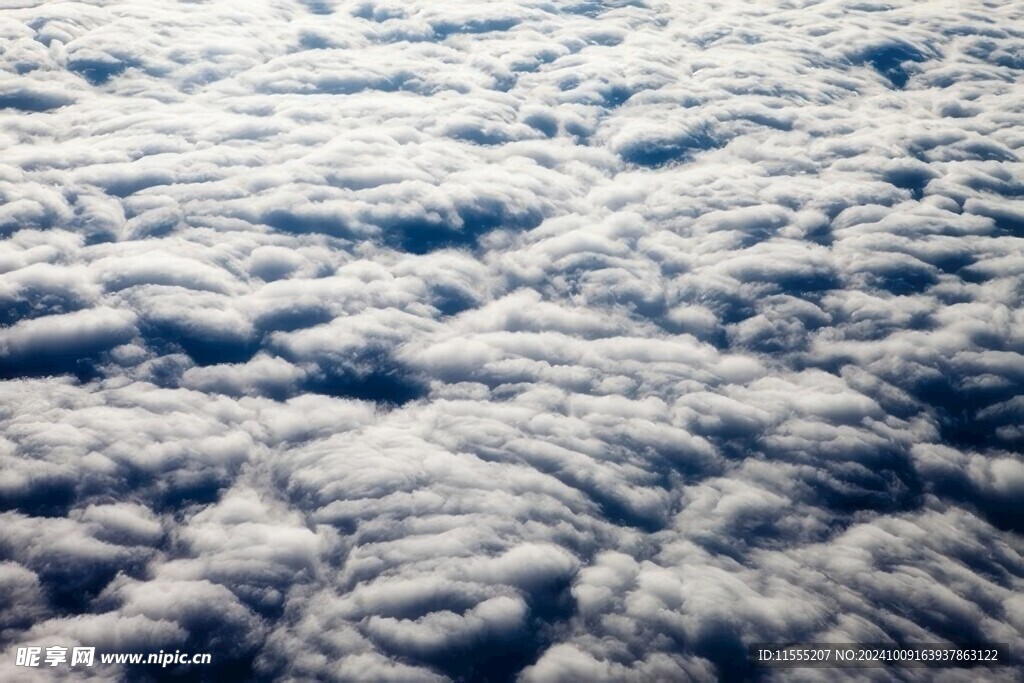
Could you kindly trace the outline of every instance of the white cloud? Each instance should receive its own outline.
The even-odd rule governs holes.
[[[46,638],[118,649],[217,648],[223,664],[210,675],[310,680],[728,680],[750,677],[743,648],[756,640],[988,639],[1021,648],[1020,578],[1024,219],[1021,8],[1011,2],[767,3],[307,0],[246,3],[18,2],[0,20],[0,516],[0,638],[5,649]],[[110,681],[126,673],[103,668],[93,678]]]

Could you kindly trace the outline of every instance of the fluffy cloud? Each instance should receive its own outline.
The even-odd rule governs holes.
[[[298,680],[729,680],[755,676],[744,650],[752,641],[988,641],[1024,646],[1021,523],[1024,361],[1023,11],[1012,2],[745,3],[321,0],[186,3],[15,1],[0,19],[0,545],[0,667],[12,678],[13,649],[22,644],[94,644],[107,651],[182,649],[214,653],[213,676]],[[139,677],[139,670],[101,667],[95,681]],[[844,672],[805,670],[796,680],[824,680]],[[986,672],[994,681],[1018,675],[1018,667]],[[929,680],[933,671],[905,670],[907,680]]]

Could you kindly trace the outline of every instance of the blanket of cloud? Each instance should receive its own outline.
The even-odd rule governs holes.
[[[1024,5],[1008,0],[764,0],[458,0],[5,0],[0,16],[0,672],[2,680],[563,681],[1018,680],[1024,648]],[[1008,642],[1014,666],[988,670],[754,670],[745,657],[750,642]],[[93,645],[106,652],[211,651],[212,668],[14,668],[16,647]]]

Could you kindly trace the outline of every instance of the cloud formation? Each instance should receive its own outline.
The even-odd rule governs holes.
[[[661,3],[652,0],[448,2],[373,0],[15,3],[0,16],[0,626],[0,677],[53,675],[12,668],[19,644],[95,645],[104,651],[182,650],[214,653],[210,677],[264,680],[712,681],[757,676],[744,654],[753,641],[994,641],[1024,647],[1024,458],[1024,180],[1024,10],[1010,2]],[[795,680],[855,679],[864,672],[804,670]],[[93,680],[141,677],[139,670],[98,667]],[[1022,662],[987,672],[991,680],[1015,680]],[[932,671],[906,669],[906,680],[931,680]]]

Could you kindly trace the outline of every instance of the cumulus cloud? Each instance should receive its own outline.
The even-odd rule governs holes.
[[[0,677],[34,676],[12,666],[18,645],[95,645],[105,652],[178,649],[214,653],[211,677],[281,680],[777,680],[746,660],[750,642],[1001,641],[1017,654],[1010,668],[985,670],[992,681],[1016,678],[1024,639],[1022,567],[1024,274],[1024,11],[1011,2],[747,3],[324,0],[188,3],[13,1],[0,18],[0,618]],[[95,681],[143,678],[138,668],[107,666],[89,672]],[[803,670],[793,680],[857,679],[863,672]],[[906,680],[931,680],[932,670],[905,670]]]

